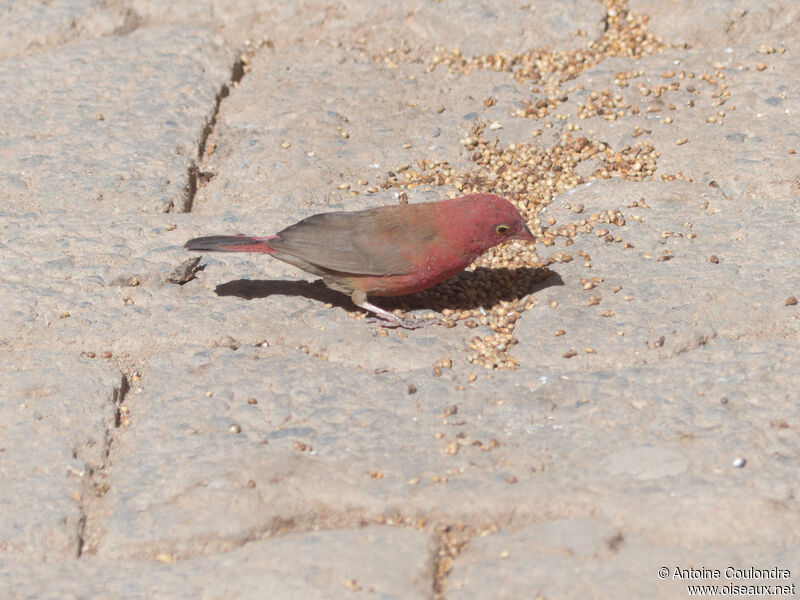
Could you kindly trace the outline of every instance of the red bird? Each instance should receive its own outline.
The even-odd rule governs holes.
[[[505,199],[489,194],[472,194],[463,197],[437,202],[379,207],[355,212],[332,212],[313,215],[273,235],[264,237],[214,236],[195,238],[186,242],[185,248],[195,251],[254,252],[265,253],[320,277],[329,288],[349,294],[355,305],[376,314],[394,325],[411,328],[419,325],[415,322],[403,319],[368,302],[367,296],[400,296],[424,290],[460,272],[488,249],[511,240],[535,241],[533,236],[515,207]]]

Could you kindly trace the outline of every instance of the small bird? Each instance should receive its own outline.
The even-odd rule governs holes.
[[[265,253],[320,277],[329,288],[348,294],[356,306],[376,314],[390,326],[416,329],[422,322],[402,318],[368,302],[368,296],[400,296],[424,290],[462,271],[488,249],[511,240],[534,241],[533,236],[515,207],[503,198],[488,194],[471,194],[459,198],[433,202],[379,207],[353,212],[332,212],[313,215],[273,235],[262,237],[230,236],[212,236],[195,238],[186,242],[185,247],[193,251],[244,252]]]

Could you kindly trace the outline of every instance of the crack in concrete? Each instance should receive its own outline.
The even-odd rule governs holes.
[[[121,425],[122,419],[122,408],[126,395],[130,388],[128,378],[123,374],[118,385],[114,386],[111,398],[111,402],[114,408],[111,421],[106,424],[102,450],[100,460],[100,464],[94,465],[89,460],[85,461],[86,467],[83,480],[83,490],[79,504],[80,516],[77,527],[77,536],[78,540],[76,558],[81,558],[90,546],[90,528],[96,520],[96,502],[109,490],[109,485],[106,481],[110,473],[113,449],[118,440],[117,432]],[[77,451],[76,457],[80,455]]]
[[[448,577],[458,556],[477,532],[466,528],[461,524],[446,526],[439,531],[438,546],[434,555],[433,574],[433,600],[445,600],[445,593]]]
[[[230,89],[241,81],[245,75],[244,62],[240,57],[234,63],[231,69],[230,80],[222,85],[215,98],[213,110],[202,131],[197,146],[197,157],[193,160],[188,168],[187,183],[184,189],[184,195],[180,212],[189,213],[192,209],[198,186],[198,181],[203,174],[199,167],[205,154],[208,139],[215,128],[222,101],[230,95]],[[172,206],[168,212],[172,212]]]

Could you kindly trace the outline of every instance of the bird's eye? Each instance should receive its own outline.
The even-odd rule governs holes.
[[[506,235],[510,230],[510,226],[503,224],[496,226],[495,230],[498,234],[502,235]]]

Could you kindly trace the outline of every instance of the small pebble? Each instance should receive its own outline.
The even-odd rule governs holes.
[[[732,462],[732,466],[736,468],[743,468],[746,464],[747,463],[746,459],[741,457],[736,457],[738,458],[734,458]]]

